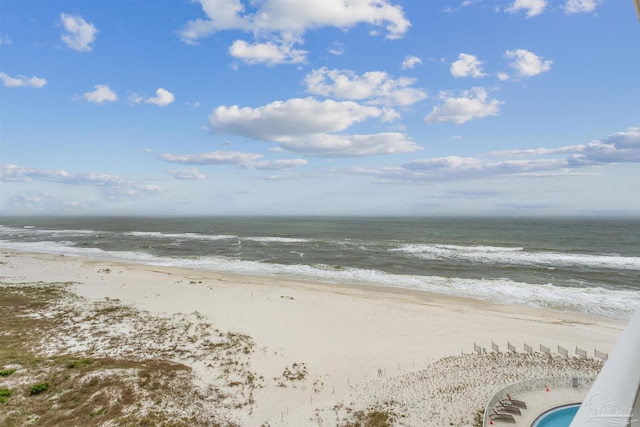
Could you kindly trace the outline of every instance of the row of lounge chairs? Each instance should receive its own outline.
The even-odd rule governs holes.
[[[523,401],[511,398],[507,393],[507,399],[499,400],[499,404],[492,411],[489,417],[491,421],[502,421],[506,422],[515,423],[516,421],[514,415],[521,415],[521,410],[526,408],[526,403]]]

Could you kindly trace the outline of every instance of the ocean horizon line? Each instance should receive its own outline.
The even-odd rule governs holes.
[[[167,219],[176,218],[246,218],[250,219],[261,218],[296,218],[303,219],[307,218],[334,219],[356,219],[360,218],[373,219],[493,219],[527,219],[546,220],[562,219],[591,220],[624,219],[640,221],[640,213],[598,214],[515,214],[511,213],[499,214],[479,214],[475,213],[465,214],[381,214],[289,214],[268,213],[262,214],[245,213],[231,214],[196,214],[174,213],[167,214],[157,213],[102,213],[62,214],[0,214],[0,219],[35,218],[49,219],[90,218],[163,218]]]

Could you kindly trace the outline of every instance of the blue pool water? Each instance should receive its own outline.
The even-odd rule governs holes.
[[[568,427],[579,409],[580,405],[574,405],[554,409],[540,416],[534,423],[532,427]]]

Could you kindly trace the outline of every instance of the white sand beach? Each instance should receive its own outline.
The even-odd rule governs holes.
[[[250,337],[254,345],[252,351],[239,357],[260,380],[249,404],[228,410],[238,425],[255,426],[265,425],[276,426],[337,425],[352,411],[383,407],[396,415],[396,424],[422,426],[471,425],[474,413],[483,407],[492,393],[510,382],[540,376],[567,374],[595,374],[599,362],[583,363],[577,359],[530,357],[523,354],[524,342],[537,349],[542,344],[555,350],[559,344],[573,352],[574,347],[610,352],[625,325],[624,321],[515,305],[504,305],[398,289],[306,283],[283,277],[251,277],[205,271],[133,264],[3,250],[0,254],[0,278],[3,283],[70,282],[72,291],[88,301],[116,300],[152,316],[194,316],[221,331]],[[207,357],[203,351],[201,357],[174,359],[192,367],[197,383],[204,386],[219,376],[216,369],[201,362]],[[89,346],[79,337],[75,344],[68,341],[64,350],[86,354],[101,351],[99,346]],[[489,354],[481,356],[473,353],[474,343],[486,348]],[[506,353],[507,342],[515,345],[519,353],[513,356]],[[491,342],[498,344],[502,353],[491,355]],[[127,336],[126,325],[115,328]]]

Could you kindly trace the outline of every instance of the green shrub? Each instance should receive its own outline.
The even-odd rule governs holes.
[[[4,403],[8,397],[9,397],[12,395],[12,391],[4,388],[0,388],[0,404]]]
[[[15,369],[6,369],[8,370],[4,370],[0,371],[0,377],[4,377],[8,376],[12,374],[17,370]]]
[[[94,417],[102,415],[106,413],[107,411],[107,409],[105,408],[101,408],[100,410],[91,412],[89,415],[92,417]]]
[[[484,410],[482,409],[478,410],[477,410],[474,415],[474,421],[473,426],[476,427],[482,427],[484,418]]]
[[[392,420],[388,413],[379,410],[375,410],[370,412],[358,411],[354,413],[356,419],[346,425],[349,427],[390,427],[392,424]]]
[[[90,359],[82,359],[82,360],[70,362],[66,365],[67,369],[71,369],[78,368],[89,365],[94,361]]]
[[[34,385],[30,388],[30,392],[28,393],[31,395],[36,395],[41,393],[45,391],[50,387],[50,383],[48,382],[42,382]]]

